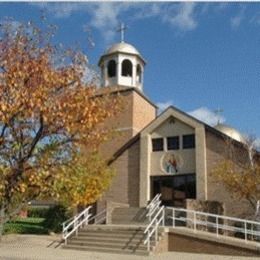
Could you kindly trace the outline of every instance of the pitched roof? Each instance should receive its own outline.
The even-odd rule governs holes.
[[[140,140],[140,132],[137,134],[129,140],[114,153],[112,157],[108,162],[108,165],[112,164],[116,159],[120,156],[129,148],[138,141]]]
[[[129,140],[121,147],[114,153],[113,157],[109,160],[108,164],[110,164],[113,162],[129,148],[138,141],[140,140],[140,138],[141,134],[154,124],[154,123],[162,118],[170,109],[179,113],[185,117],[205,127],[205,130],[210,132],[219,137],[227,140],[232,141],[233,144],[242,148],[246,148],[244,144],[234,139],[218,130],[211,126],[199,120],[192,116],[177,108],[173,106],[170,106],[166,109],[146,126],[137,134]],[[171,116],[172,116],[170,112],[168,112],[170,114],[162,121],[164,122]],[[175,113],[174,117],[178,119],[178,118]],[[260,156],[260,152],[257,152],[258,156]]]

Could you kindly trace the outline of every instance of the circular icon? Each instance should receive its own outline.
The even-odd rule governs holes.
[[[179,172],[179,171],[183,165],[183,159],[179,155],[172,152],[171,152],[163,155],[161,159],[161,167],[164,172],[168,174],[178,174]]]

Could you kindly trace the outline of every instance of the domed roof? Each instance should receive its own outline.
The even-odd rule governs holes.
[[[117,52],[122,52],[130,54],[138,55],[141,56],[139,52],[135,47],[130,44],[123,42],[119,42],[121,43],[117,43],[113,45],[110,48],[109,47],[105,53],[105,55],[111,54]]]
[[[245,142],[244,138],[240,132],[234,128],[230,126],[223,124],[218,124],[215,126],[215,130],[216,129],[221,132],[234,139],[237,141],[241,142]]]
[[[103,58],[115,53],[122,53],[126,54],[135,55],[139,57],[143,62],[144,64],[146,63],[145,61],[139,52],[135,47],[130,44],[124,42],[120,42],[120,43],[113,44],[112,46],[108,48],[105,52],[100,58],[98,64],[100,65],[103,59]]]

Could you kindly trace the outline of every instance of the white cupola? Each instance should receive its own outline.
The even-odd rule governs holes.
[[[101,56],[98,64],[101,70],[102,86],[107,87],[116,86],[135,87],[142,91],[143,87],[143,76],[145,61],[135,47],[129,44],[122,41],[113,45]]]

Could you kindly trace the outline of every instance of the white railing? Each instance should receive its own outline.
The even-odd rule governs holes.
[[[146,210],[148,211],[146,215],[149,219],[150,222],[152,218],[152,217],[156,211],[160,208],[161,203],[160,196],[161,198],[161,194],[157,194],[149,204],[147,205]]]
[[[67,243],[67,239],[75,232],[77,236],[78,233],[78,229],[84,225],[87,225],[91,216],[90,212],[89,212],[92,207],[90,206],[88,207],[80,213],[71,219],[66,221],[63,223],[63,227],[62,236],[65,241],[65,245]]]
[[[149,223],[144,232],[144,234],[146,237],[145,241],[144,239],[144,244],[147,244],[147,248],[149,252],[151,248],[151,241],[154,235],[155,241],[155,247],[158,240],[158,230],[160,225],[164,226],[164,221],[165,217],[164,206],[161,206],[161,199],[160,201],[161,194],[157,194],[147,206],[146,208],[147,212],[146,216],[149,220]]]
[[[145,246],[147,243],[147,250],[150,251],[151,249],[151,243],[153,236],[155,240],[155,247],[159,239],[158,235],[159,225],[164,226],[164,222],[165,216],[164,206],[162,206],[150,222],[148,226],[146,228],[144,232],[144,234],[146,237],[146,239],[144,241]]]
[[[185,224],[185,227],[191,228],[195,233],[198,230],[207,231],[205,232],[215,233],[217,237],[220,235],[227,236],[238,237],[242,239],[246,242],[250,240],[260,242],[260,222],[231,217],[191,210],[181,208],[167,207],[168,210],[172,210],[172,216],[169,217],[172,219],[172,227],[177,227],[176,222],[180,221],[180,222]]]
[[[64,230],[64,229],[68,223],[72,221],[75,217],[74,216],[68,219],[62,223],[62,230]]]
[[[65,244],[67,243],[67,239],[74,233],[78,234],[78,229],[84,225],[95,224],[101,224],[106,223],[106,218],[107,214],[106,209],[105,209],[94,216],[92,216],[89,212],[92,207],[90,206],[77,215],[67,220],[62,224],[63,228],[63,239],[65,240]]]

